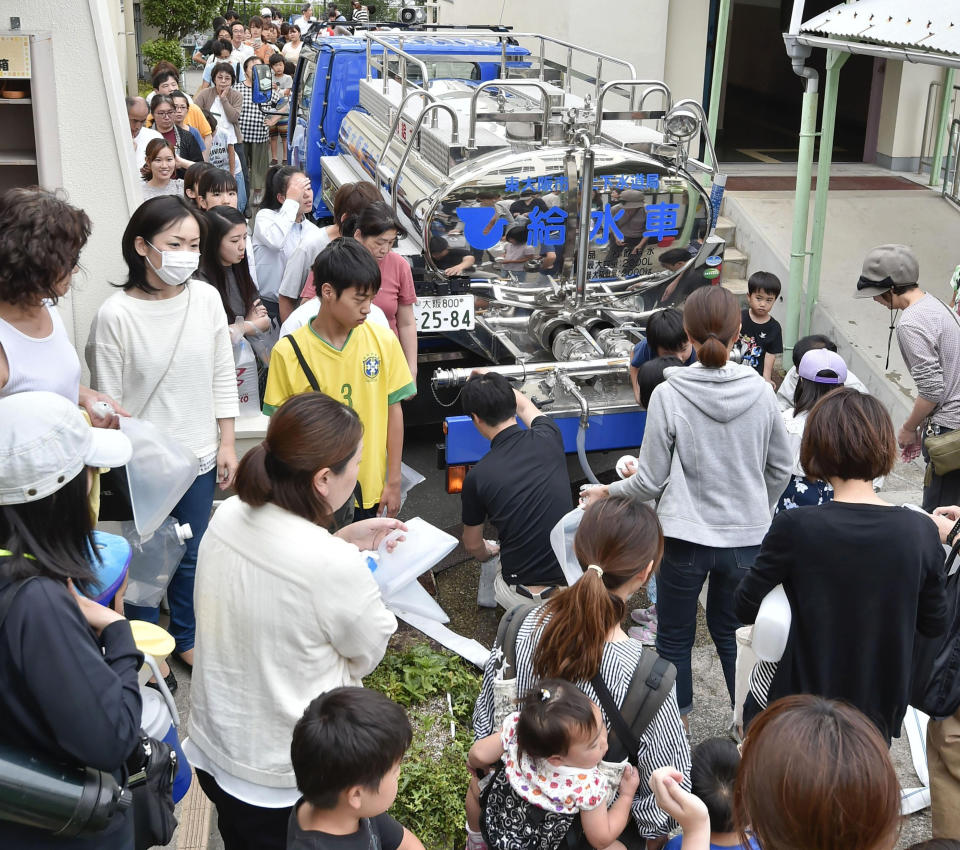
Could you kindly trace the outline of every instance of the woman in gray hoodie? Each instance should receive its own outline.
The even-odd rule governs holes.
[[[737,620],[733,601],[736,588],[754,560],[771,521],[772,510],[789,479],[792,468],[792,454],[774,393],[754,369],[727,360],[740,331],[740,310],[734,295],[719,287],[703,287],[689,296],[684,308],[684,327],[697,353],[697,364],[665,370],[666,381],[652,392],[636,473],[630,478],[587,491],[588,501],[620,493],[641,500],[655,499],[666,541],[658,582],[658,618],[657,651],[677,667],[677,698],[682,716],[693,708],[691,652],[695,639],[698,596],[708,575],[707,624],[719,655],[732,705],[734,694]]]

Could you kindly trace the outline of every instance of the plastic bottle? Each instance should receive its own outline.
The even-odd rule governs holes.
[[[769,592],[761,602],[753,629],[752,646],[755,653],[762,661],[775,662],[781,659],[788,639],[792,618],[792,614],[789,602],[782,585],[778,585]]]
[[[189,524],[181,525],[172,517],[168,517],[147,541],[143,542],[131,523],[124,523],[122,531],[133,547],[133,556],[129,564],[128,585],[124,597],[128,603],[149,607],[157,607],[185,551],[185,542],[193,537]]]

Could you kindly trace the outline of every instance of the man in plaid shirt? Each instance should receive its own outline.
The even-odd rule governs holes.
[[[233,87],[243,95],[243,104],[238,122],[242,134],[244,153],[249,170],[250,206],[259,206],[263,198],[265,177],[269,162],[269,127],[266,122],[271,117],[269,113],[279,100],[280,95],[279,91],[272,91],[269,104],[257,104],[253,102],[254,67],[263,62],[258,56],[249,56],[243,63],[244,78]]]

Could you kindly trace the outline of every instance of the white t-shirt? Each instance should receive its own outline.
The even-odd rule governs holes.
[[[282,54],[286,60],[294,63],[298,62],[302,46],[302,41],[296,45],[294,45],[288,41],[281,49]]]
[[[305,325],[318,315],[321,305],[320,297],[315,296],[292,312],[280,328],[280,337],[289,335]],[[383,311],[375,305],[371,304],[371,311],[367,320],[389,329],[390,325]]]

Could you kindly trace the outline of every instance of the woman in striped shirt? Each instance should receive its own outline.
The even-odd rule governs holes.
[[[573,682],[596,703],[600,703],[590,681],[599,672],[618,707],[622,705],[645,647],[627,635],[620,626],[627,613],[627,600],[645,586],[663,554],[663,536],[656,516],[650,508],[624,497],[613,497],[588,507],[576,535],[575,546],[579,561],[588,567],[576,583],[553,594],[544,605],[530,612],[521,626],[516,641],[516,670],[505,672],[517,679],[517,693],[521,698],[543,678],[561,678]],[[649,779],[655,769],[671,765],[684,775],[684,787],[689,791],[690,752],[673,689],[640,738],[637,756],[641,782],[632,806],[633,819],[641,837],[651,839],[666,835],[676,824],[659,808],[649,787]],[[494,680],[504,678],[502,650],[496,645],[485,667],[481,690],[474,711],[474,730],[477,740],[496,731]]]

